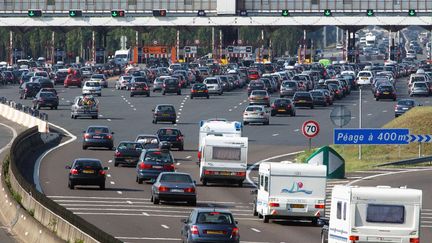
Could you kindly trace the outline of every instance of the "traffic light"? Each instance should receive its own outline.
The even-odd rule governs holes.
[[[332,13],[330,9],[325,9],[324,12],[324,16],[328,17],[332,16]]]
[[[414,9],[410,9],[408,12],[408,16],[416,16],[417,14],[416,15],[416,10]]]
[[[167,14],[167,10],[165,9],[161,9],[157,10],[153,10],[153,16],[156,17],[165,17]]]
[[[82,17],[82,10],[69,10],[69,16],[72,17]]]
[[[111,16],[114,17],[125,17],[125,11],[123,10],[111,10]]]
[[[366,13],[367,16],[370,17],[374,16],[374,10],[372,9],[368,9]]]
[[[42,10],[38,10],[33,9],[29,10],[28,11],[28,16],[31,17],[41,17],[42,15]]]
[[[290,14],[288,10],[287,9],[283,9],[285,10],[282,10],[281,15],[285,17],[290,16]]]
[[[197,15],[197,16],[201,17],[205,17],[206,15],[206,14],[205,10],[198,10]]]

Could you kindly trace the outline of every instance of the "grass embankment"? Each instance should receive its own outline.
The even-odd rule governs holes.
[[[358,160],[358,145],[347,146],[335,145],[329,145],[334,149],[346,160],[346,172],[354,171],[372,169],[375,165],[389,162],[418,157],[419,151],[419,143],[412,143],[408,145],[362,145],[362,160]],[[432,134],[432,107],[417,107],[412,109],[405,114],[391,121],[382,127],[385,128],[406,128],[410,129],[410,134],[418,135],[425,134]],[[422,155],[432,155],[432,143],[422,144]],[[315,150],[307,151],[297,157],[297,161],[304,162]]]

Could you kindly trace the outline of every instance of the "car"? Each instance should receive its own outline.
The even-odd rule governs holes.
[[[310,91],[311,96],[312,95],[314,107],[316,105],[328,106],[329,104],[327,100],[327,98],[324,92],[319,90],[314,90]]]
[[[270,106],[270,98],[268,92],[265,90],[253,90],[249,96],[249,104],[252,105],[264,105],[268,107]]]
[[[131,84],[130,91],[130,97],[134,97],[136,95],[144,95],[148,97],[150,97],[150,89],[146,82],[135,82]]]
[[[124,165],[122,164],[136,166],[137,163],[142,151],[144,148],[142,143],[138,142],[127,141],[123,141],[118,144],[118,145],[115,151],[114,156],[114,166],[116,167],[119,165]]]
[[[261,123],[265,125],[269,125],[269,112],[265,106],[261,105],[250,105],[245,108],[243,115],[243,123],[244,125],[248,125],[250,123]]]
[[[205,98],[209,99],[209,94],[207,86],[205,84],[197,83],[192,86],[191,91],[190,98],[192,99],[196,97],[207,97]]]
[[[76,87],[81,88],[83,79],[79,72],[74,72],[69,74],[68,74],[64,80],[64,82],[63,83],[65,88],[68,88],[70,86],[78,86]]]
[[[90,96],[76,96],[71,106],[71,117],[72,119],[76,119],[79,117],[86,117],[94,119],[98,119],[99,115],[99,101],[94,97],[90,95]]]
[[[288,114],[291,116],[296,116],[296,109],[294,104],[291,99],[285,98],[278,98],[274,100],[271,106],[271,116],[275,116],[279,114]]]
[[[173,78],[166,78],[168,79],[164,79],[163,84],[162,91],[162,95],[164,95],[168,93],[176,93],[177,95],[181,95],[181,85],[178,80],[179,79]]]
[[[54,82],[47,78],[41,78],[43,77],[39,78],[36,82],[38,82],[40,84],[41,88],[54,88]]]
[[[108,88],[108,82],[105,75],[103,74],[93,74],[90,79],[90,81],[95,81],[100,82],[101,87],[106,88]]]
[[[179,129],[173,128],[160,128],[156,133],[158,137],[160,142],[167,142],[169,143],[171,148],[178,148],[179,152],[184,150],[184,136]]]
[[[19,87],[19,93],[20,99],[24,99],[31,98],[35,97],[41,88],[39,83],[26,82],[26,83],[21,84]]]
[[[140,134],[136,137],[135,142],[136,142],[142,143],[143,149],[154,149],[159,148],[160,141],[157,135],[151,134]]]
[[[357,84],[360,85],[370,85],[372,83],[373,79],[373,75],[371,71],[360,71],[357,75]]]
[[[222,95],[223,93],[223,86],[221,80],[217,77],[208,77],[202,82],[207,86],[209,94],[215,94]]]
[[[101,161],[97,159],[87,158],[79,158],[74,160],[71,166],[65,166],[69,170],[68,179],[68,187],[73,190],[76,185],[94,185],[99,186],[100,190],[105,190],[106,173],[107,167],[103,167]]]
[[[128,89],[129,89],[130,86],[130,82],[132,78],[132,76],[120,76],[118,81],[116,81],[115,85],[115,89],[119,90]]]
[[[172,124],[176,124],[177,120],[176,122],[177,117],[176,115],[176,111],[173,105],[169,104],[159,104],[161,105],[157,105],[152,111],[153,111],[153,118],[152,123],[156,124],[159,122],[171,122]]]
[[[43,107],[50,107],[50,109],[58,109],[59,101],[57,95],[52,92],[38,92],[38,93],[35,97],[32,102],[33,104],[33,109],[37,109],[38,110]]]
[[[265,84],[261,81],[259,81],[255,80],[257,81],[252,81],[248,84],[247,93],[248,91],[248,96],[253,92],[251,91],[258,90],[265,90],[266,88]]]
[[[376,90],[375,96],[375,100],[378,101],[381,99],[391,99],[394,101],[396,101],[397,97],[396,92],[393,86],[391,85],[380,85]]]
[[[170,76],[160,76],[155,79],[153,83],[153,87],[152,91],[154,92],[158,91],[162,91],[163,89],[164,80],[168,78],[170,78]]]
[[[132,73],[132,79],[130,80],[130,84],[131,85],[127,86],[127,90],[129,90],[130,89],[132,84],[137,83],[144,83],[148,84],[148,81],[146,77],[142,76],[134,76]]]
[[[409,110],[417,106],[421,106],[413,99],[400,99],[395,106],[395,117],[402,115]]]
[[[296,107],[309,107],[310,109],[314,109],[313,97],[312,96],[310,92],[304,91],[298,91],[300,92],[296,92],[293,97],[293,101]]]
[[[83,130],[83,135],[82,148],[85,150],[90,147],[103,147],[113,151],[114,148],[114,137],[113,139],[114,132],[111,132],[109,127],[107,126],[89,126],[84,132]]]
[[[93,81],[85,81],[82,90],[82,94],[85,95],[94,95],[101,96],[102,94],[102,89],[100,83],[101,82]]]
[[[190,175],[186,173],[174,172],[161,172],[157,178],[151,189],[151,197],[150,201],[154,204],[159,204],[160,201],[170,201],[181,202],[185,201],[191,206],[196,206],[197,197],[196,194],[196,184]]]
[[[300,91],[301,88],[300,87],[298,83],[299,82],[293,81],[286,81],[282,82],[280,90],[280,97],[282,98],[288,96],[293,96],[295,92]]]
[[[190,243],[207,242],[240,243],[240,238],[239,229],[237,225],[238,223],[234,218],[231,212],[227,209],[205,208],[194,208],[187,219],[182,219],[181,237],[181,241]]]
[[[410,97],[417,96],[429,96],[430,92],[429,86],[428,86],[427,82],[418,82],[416,81],[415,83],[414,81],[409,89],[409,93]]]
[[[142,151],[138,162],[136,168],[136,181],[138,184],[142,184],[144,180],[148,180],[153,181],[158,177],[160,173],[165,172],[175,172],[174,160],[173,156],[169,150],[161,149],[147,149]]]
[[[54,79],[54,83],[57,84],[64,84],[64,81],[68,74],[68,70],[66,69],[59,69],[55,74]]]

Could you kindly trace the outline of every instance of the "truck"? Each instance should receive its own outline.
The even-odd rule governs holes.
[[[94,119],[98,119],[99,102],[97,99],[90,95],[91,96],[86,95],[88,96],[79,96],[75,97],[74,101],[71,107],[71,117],[72,119],[76,119],[79,117],[86,117]]]
[[[417,189],[412,189],[405,187],[392,188],[388,186],[365,187],[341,185],[337,185],[332,189],[330,218],[324,218],[320,220],[323,225],[321,236],[321,242],[338,243],[350,243],[354,242],[359,243],[389,242],[408,243],[420,243],[420,219],[422,204],[422,191]]]
[[[114,58],[114,63],[118,65],[125,65],[129,63],[130,60],[131,62],[132,56],[130,48],[125,50],[119,50],[115,51]]]
[[[205,137],[202,146],[202,157],[200,163],[200,180],[205,187],[208,182],[220,182],[225,183],[227,182],[236,183],[241,187],[243,186],[243,182],[246,178],[248,146],[248,137],[227,137],[211,135]]]
[[[253,203],[253,215],[262,219],[264,223],[268,223],[270,219],[310,220],[313,225],[317,225],[319,218],[324,215],[325,211],[326,187],[326,166],[322,165],[299,164],[287,162],[262,162],[259,167],[258,182],[257,189],[253,191],[256,197]]]

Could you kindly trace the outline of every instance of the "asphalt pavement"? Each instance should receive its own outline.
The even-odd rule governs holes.
[[[173,104],[178,111],[178,127],[185,135],[185,152],[174,151],[177,170],[190,173],[198,182],[198,167],[196,163],[198,142],[199,121],[215,117],[241,121],[244,108],[248,105],[246,90],[238,90],[225,93],[221,96],[213,96],[209,99],[189,99],[187,89],[183,90],[183,95],[169,95],[163,96],[159,93],[152,93],[150,97],[130,97],[127,91],[114,90],[112,81],[109,89],[104,89],[100,102],[100,116],[98,120],[70,118],[70,102],[80,93],[82,89],[57,87],[61,98],[59,110],[47,110],[50,122],[63,127],[77,136],[77,140],[48,154],[41,165],[40,182],[44,193],[65,207],[118,238],[126,242],[157,242],[178,241],[181,224],[180,220],[187,217],[192,208],[186,205],[173,203],[158,205],[150,203],[150,184],[139,185],[135,181],[135,168],[114,167],[112,161],[115,152],[101,149],[82,150],[81,145],[82,132],[88,125],[109,125],[114,132],[116,144],[122,140],[134,140],[138,133],[155,133],[159,127],[172,127],[172,124],[152,124],[151,110],[155,105],[164,103]],[[249,191],[255,186],[246,182],[243,188],[226,185],[211,185],[205,188],[199,183],[198,190],[198,207],[221,207],[230,209],[240,224],[241,239],[245,242],[318,242],[320,237],[320,229],[306,221],[296,222],[274,221],[269,224],[265,224],[251,214],[253,198]],[[249,166],[269,157],[303,150],[307,145],[307,139],[303,137],[300,130],[303,122],[309,119],[317,120],[321,125],[320,133],[312,142],[314,147],[331,144],[334,125],[330,122],[330,113],[333,107],[318,107],[313,110],[307,109],[298,109],[296,117],[271,117],[269,126],[253,125],[244,127],[244,136],[249,137]],[[63,169],[77,157],[94,157],[102,160],[105,166],[109,167],[106,191],[81,187],[73,191],[67,188],[67,170]],[[380,127],[394,118],[394,101],[375,101],[370,90],[365,90],[362,95],[363,117],[363,127],[375,128]],[[335,102],[335,105],[344,105],[351,110],[352,119],[347,127],[358,127],[359,91],[353,91],[351,95],[340,101]],[[0,88],[0,95],[18,101],[16,85]],[[402,79],[396,82],[399,98],[407,97],[406,79]],[[429,105],[429,98],[415,98],[425,105]],[[30,100],[19,101],[30,105]],[[252,171],[251,180],[257,175]]]

